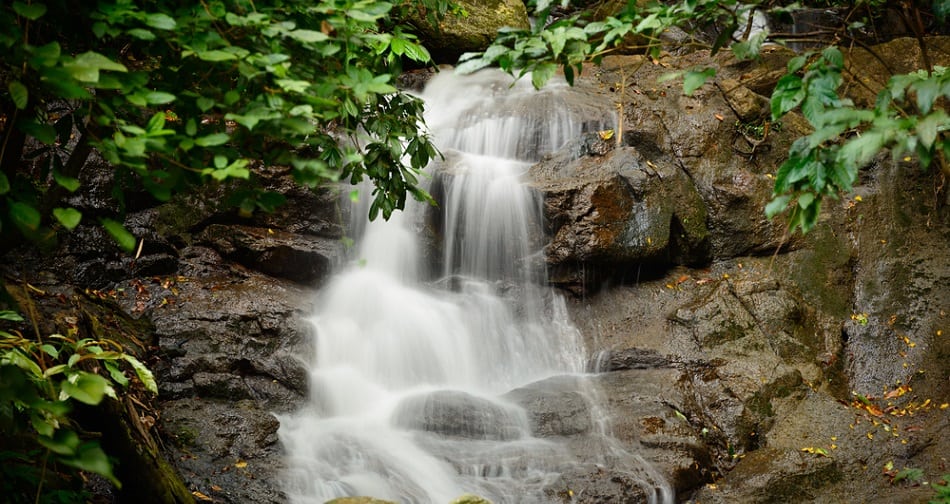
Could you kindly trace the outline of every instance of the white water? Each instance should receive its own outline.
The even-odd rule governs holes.
[[[364,226],[357,258],[321,291],[313,320],[316,330],[316,358],[311,367],[312,399],[308,408],[282,420],[280,436],[289,457],[286,491],[294,504],[322,503],[339,496],[366,495],[402,502],[447,503],[464,493],[476,493],[497,503],[555,502],[554,495],[543,490],[580,463],[629,466],[644,483],[651,502],[672,502],[671,492],[640,458],[623,451],[600,432],[588,442],[604,444],[596,459],[579,461],[566,442],[532,437],[526,411],[500,397],[509,391],[557,375],[581,375],[587,359],[577,331],[568,318],[562,299],[543,286],[540,204],[523,182],[530,164],[581,134],[582,121],[562,103],[569,89],[557,83],[537,93],[524,81],[509,89],[510,78],[488,71],[464,78],[442,73],[426,88],[427,122],[447,160],[431,167],[441,207],[442,269],[434,282],[423,281],[432,276],[431,265],[422,264],[424,243],[420,236],[428,208],[416,206],[386,222],[378,221]],[[579,384],[579,390],[591,397],[592,422],[601,422],[593,391]],[[358,217],[366,215],[365,208],[353,210]]]

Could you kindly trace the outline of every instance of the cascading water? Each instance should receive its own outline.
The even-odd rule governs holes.
[[[316,344],[310,406],[282,420],[280,436],[289,456],[286,490],[293,503],[321,503],[339,496],[366,495],[402,502],[445,503],[464,493],[478,494],[496,503],[557,502],[552,484],[579,464],[621,466],[637,477],[649,502],[672,502],[671,490],[639,457],[623,451],[602,432],[591,433],[583,442],[601,444],[596,460],[579,460],[565,439],[533,436],[531,414],[511,398],[511,391],[558,376],[582,376],[586,358],[578,333],[567,316],[563,300],[544,286],[540,204],[523,180],[530,164],[581,135],[583,118],[563,101],[570,90],[562,82],[537,93],[524,80],[510,87],[510,77],[490,71],[463,78],[445,72],[431,80],[423,96],[427,105],[426,120],[447,160],[432,165],[432,191],[441,202],[438,211],[419,204],[385,222],[373,222],[363,227],[358,256],[320,292],[315,316]],[[434,226],[442,237],[442,271],[419,262],[426,256],[422,232]],[[592,399],[595,394],[579,378],[564,381]],[[594,400],[590,401],[591,425],[601,421]],[[603,118],[603,107],[587,116]],[[440,214],[434,220],[425,216],[434,210]],[[587,128],[606,127],[593,121]],[[365,217],[365,208],[353,214]]]

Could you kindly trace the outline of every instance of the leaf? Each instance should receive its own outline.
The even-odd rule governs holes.
[[[691,96],[695,90],[704,85],[706,81],[716,75],[716,70],[713,68],[707,68],[700,71],[687,71],[684,76],[683,90],[685,95]]]
[[[202,112],[206,112],[215,105],[215,101],[209,98],[203,96],[196,99],[196,104]]]
[[[731,48],[736,58],[740,61],[753,59],[758,57],[760,53],[762,44],[764,43],[768,35],[768,30],[763,30],[755,33],[747,40],[733,44]]]
[[[123,65],[113,61],[104,55],[91,51],[79,55],[71,62],[64,65],[63,66],[73,78],[82,82],[96,83],[99,79],[99,74],[100,70],[105,70],[121,72],[128,72],[127,68]]]
[[[933,145],[937,137],[938,131],[941,127],[946,128],[950,120],[947,115],[943,110],[938,110],[919,121],[917,128],[917,135],[924,147],[930,149]]]
[[[786,113],[800,104],[805,97],[805,90],[802,86],[802,79],[796,75],[792,74],[788,74],[779,79],[773,92],[770,103],[773,121],[778,119]]]
[[[135,247],[136,241],[135,237],[118,222],[104,217],[101,221],[103,227],[113,238],[122,249],[127,253],[131,253]]]
[[[156,38],[155,34],[148,30],[140,28],[135,28],[127,31],[126,33],[131,36],[140,40],[147,41],[155,40]]]
[[[64,175],[57,170],[53,170],[53,177],[57,184],[66,189],[70,192],[75,192],[80,186],[80,182],[78,179]]]
[[[286,33],[287,36],[296,40],[307,43],[322,42],[328,40],[329,36],[319,31],[303,29],[297,29]]]
[[[107,370],[108,370],[113,381],[120,385],[124,387],[128,386],[129,380],[125,375],[118,367],[114,362],[106,360],[108,361],[103,361],[103,363]]]
[[[157,395],[158,391],[157,384],[151,371],[142,363],[137,359],[131,355],[123,354],[122,358],[131,364],[139,379],[147,390]]]
[[[554,74],[557,68],[557,65],[553,63],[548,62],[537,65],[533,70],[531,74],[532,85],[537,89],[541,89],[545,84]]]
[[[226,143],[230,138],[227,133],[215,133],[195,139],[195,144],[202,147],[206,147],[222,145]]]
[[[34,119],[30,119],[26,120],[20,121],[17,124],[20,129],[25,133],[35,138],[42,143],[49,145],[55,143],[57,135],[54,126],[43,122],[39,122]]]
[[[207,51],[200,51],[196,53],[198,58],[204,61],[215,62],[238,59],[237,55],[230,52],[219,50],[211,50]]]
[[[918,468],[905,468],[897,472],[892,481],[894,483],[906,480],[910,482],[914,482],[918,481],[923,478],[924,474],[922,470]]]
[[[0,310],[0,320],[5,320],[9,321],[20,322],[24,321],[24,319],[19,313],[9,310]]]
[[[49,449],[54,453],[67,456],[75,454],[80,442],[78,435],[74,431],[67,429],[62,429],[54,432],[53,436],[41,436],[36,439],[40,444]]]
[[[82,213],[74,208],[54,208],[52,212],[55,218],[68,230],[73,230],[80,222],[82,217]]]
[[[21,1],[13,1],[13,10],[19,15],[32,21],[36,20],[43,16],[47,11],[46,5],[42,3],[24,3]]]
[[[75,456],[68,458],[61,458],[60,461],[66,464],[84,471],[95,473],[106,478],[117,487],[121,489],[121,483],[114,475],[108,457],[96,441],[90,441],[81,445],[77,450]]]
[[[40,213],[31,205],[25,203],[14,201],[8,202],[9,208],[9,213],[12,220],[19,226],[34,231],[39,228],[41,221]]]
[[[0,173],[0,196],[7,194],[10,190],[10,186],[9,181],[5,174]]]
[[[114,391],[106,379],[99,375],[83,371],[78,371],[68,379],[61,383],[62,391],[71,397],[83,403],[91,405],[98,405],[106,395],[113,396],[115,395]]]
[[[174,101],[177,97],[171,93],[155,91],[152,91],[145,94],[145,98],[148,104],[165,104]]]
[[[22,83],[17,80],[12,80],[8,86],[8,90],[16,108],[22,110],[26,108],[28,102],[29,94],[28,89]]]
[[[174,30],[177,25],[175,19],[163,13],[154,13],[146,15],[145,22],[150,27],[162,30]]]
[[[784,195],[775,198],[766,205],[765,209],[765,213],[768,218],[771,218],[785,210],[792,196],[790,195]]]

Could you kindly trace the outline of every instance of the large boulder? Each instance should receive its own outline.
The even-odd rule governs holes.
[[[461,0],[454,3],[457,7],[445,14],[444,18],[433,24],[432,17],[425,12],[415,11],[411,22],[418,28],[422,42],[430,51],[437,62],[454,64],[460,55],[466,52],[481,51],[487,48],[495,38],[501,28],[528,29],[530,24],[524,3],[520,0]]]
[[[679,263],[700,264],[708,259],[708,235],[704,205],[687,174],[663,158],[653,162],[634,147],[611,149],[602,156],[585,156],[573,160],[570,152],[545,160],[531,169],[536,188],[544,195],[545,215],[551,228],[552,239],[547,248],[548,263],[552,266],[551,280],[557,284],[581,286],[608,277],[634,275],[638,267]],[[601,277],[579,276],[582,264],[597,264],[597,269],[591,272]]]

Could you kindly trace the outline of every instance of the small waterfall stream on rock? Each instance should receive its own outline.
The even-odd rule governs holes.
[[[438,210],[418,203],[388,220],[353,226],[360,246],[352,264],[341,271],[318,293],[314,361],[311,365],[311,404],[281,421],[280,437],[288,455],[285,489],[292,503],[322,503],[335,497],[363,495],[403,502],[446,503],[466,492],[479,495],[497,503],[561,502],[572,494],[565,476],[607,469],[624,474],[642,490],[643,501],[654,503],[674,502],[670,488],[641,457],[622,449],[610,436],[594,390],[583,378],[587,358],[578,332],[570,321],[562,298],[545,286],[540,201],[525,183],[526,170],[542,156],[582,136],[582,131],[612,127],[608,106],[567,102],[572,89],[556,82],[536,93],[525,78],[512,86],[510,77],[491,71],[461,78],[445,71],[431,80],[423,95],[427,105],[426,121],[446,159],[432,164],[432,192],[440,202]],[[574,408],[556,413],[545,401],[560,399]],[[433,235],[442,236],[441,253],[430,253]],[[365,219],[366,208],[353,209],[354,219]]]

